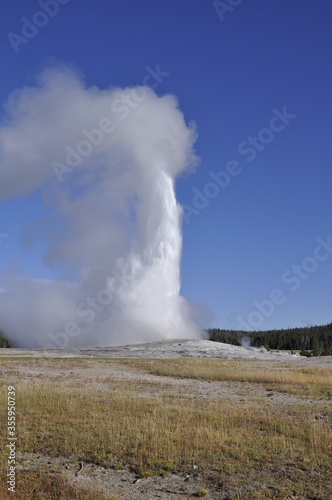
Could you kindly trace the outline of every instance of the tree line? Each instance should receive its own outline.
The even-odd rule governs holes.
[[[264,346],[268,349],[296,351],[300,351],[300,355],[309,356],[332,355],[332,323],[326,325],[283,329],[278,330],[256,331],[251,332],[234,330],[227,330],[216,328],[212,328],[207,330],[210,340],[240,346],[249,341],[251,346],[258,347]]]
[[[7,338],[6,339],[2,331],[0,329],[0,348],[7,348],[11,347],[10,343]]]

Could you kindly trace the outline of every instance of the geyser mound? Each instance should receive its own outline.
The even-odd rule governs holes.
[[[144,341],[161,338],[200,338],[200,332],[195,324],[190,304],[180,294],[180,264],[182,241],[182,211],[175,198],[174,184],[176,176],[197,162],[192,149],[196,136],[193,126],[187,126],[175,98],[169,95],[159,97],[148,87],[100,90],[95,87],[87,88],[77,74],[67,68],[52,68],[43,73],[35,87],[17,90],[10,96],[6,105],[7,116],[0,129],[0,195],[4,198],[23,196],[36,197],[40,192],[48,213],[24,229],[22,240],[27,245],[43,243],[45,249],[44,263],[54,270],[54,279],[43,280],[38,276],[7,273],[0,282],[0,326],[18,346],[56,347],[105,345]]]

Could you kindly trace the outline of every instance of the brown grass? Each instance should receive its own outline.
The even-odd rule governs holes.
[[[331,490],[332,414],[330,405],[323,402],[312,405],[270,405],[248,401],[240,406],[229,400],[193,401],[180,394],[165,394],[151,398],[138,396],[128,382],[120,382],[95,391],[88,388],[43,385],[39,382],[29,386],[18,382],[16,386],[17,402],[17,447],[20,452],[33,452],[53,456],[73,457],[78,461],[90,462],[117,469],[127,464],[142,476],[192,470],[193,464],[197,464],[202,475],[222,478],[222,489],[246,492],[250,483],[250,495],[242,498],[289,498],[295,492],[299,498],[328,498]],[[131,360],[125,362],[153,373],[171,376],[184,376],[207,380],[241,380],[247,382],[277,384],[281,387],[296,387],[310,383],[315,393],[330,384],[330,374],[306,369],[295,372],[290,376],[291,368],[273,372],[257,368],[247,374],[233,363],[204,360]],[[49,478],[45,471],[21,473],[18,477],[18,489],[25,494],[16,498],[34,498],[33,490],[42,492],[38,498],[92,498],[70,487],[61,476]],[[1,383],[0,416],[2,422],[6,421],[6,386]],[[1,428],[1,448],[5,450],[6,428]],[[5,457],[2,453],[2,467],[5,472]],[[269,489],[261,493],[263,485],[268,485]],[[1,486],[5,485],[3,472]]]

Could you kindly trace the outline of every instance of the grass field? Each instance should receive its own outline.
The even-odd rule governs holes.
[[[205,496],[205,492],[215,491],[209,498],[242,498],[258,499],[269,498],[331,498],[331,454],[332,448],[331,371],[311,368],[296,369],[286,366],[269,369],[256,363],[249,372],[244,362],[201,360],[117,360],[124,370],[128,368],[169,377],[180,377],[226,384],[232,381],[265,385],[267,390],[294,391],[294,402],[280,405],[264,400],[245,400],[240,403],[227,399],[202,399],[189,397],[185,392],[177,393],[173,390],[158,392],[158,386],[152,397],[137,393],[136,386],[125,381],[108,381],[97,388],[75,384],[51,384],[46,379],[32,378],[31,384],[21,381],[13,370],[10,383],[15,385],[17,397],[17,446],[21,454],[34,453],[54,457],[63,456],[71,460],[97,464],[105,468],[120,469],[126,465],[143,477],[191,472],[195,466],[206,479],[206,490],[197,491],[197,496]],[[60,474],[51,477],[42,469],[18,473],[16,498],[67,498],[113,498],[77,489]],[[95,360],[85,363],[80,360],[61,360],[61,370],[98,365],[101,369],[112,361]],[[8,384],[2,378],[0,408],[1,421],[6,422],[6,389]],[[1,491],[6,491],[6,456],[2,455]],[[34,360],[14,363],[41,365],[57,365],[57,360]],[[1,436],[3,451],[6,444],[6,429],[2,425]],[[1,367],[9,366],[10,361],[1,361]],[[303,405],[308,397],[317,399]]]
[[[321,396],[332,397],[332,371],[328,369],[307,367],[305,368],[296,368],[283,362],[276,368],[272,369],[261,363],[239,360],[193,359],[175,359],[171,360],[155,359],[149,360],[131,359],[122,361],[130,366],[143,369],[154,375],[196,379],[198,380],[219,381],[234,381],[267,384],[273,389],[286,392],[302,394],[312,397],[317,397]]]

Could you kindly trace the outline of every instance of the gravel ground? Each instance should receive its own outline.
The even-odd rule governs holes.
[[[17,471],[30,470],[39,470],[42,466],[48,468],[51,475],[59,473],[63,474],[69,483],[78,487],[102,492],[107,496],[118,496],[120,500],[152,500],[156,498],[163,500],[172,499],[191,499],[197,497],[197,492],[203,487],[209,494],[209,498],[222,499],[222,494],[217,493],[218,485],[207,487],[205,478],[199,472],[197,466],[192,467],[192,473],[175,474],[169,473],[166,477],[158,476],[141,478],[126,466],[120,470],[107,469],[93,464],[78,463],[70,458],[61,457],[57,458],[36,454],[22,454],[18,453],[17,458],[21,463],[17,466]],[[96,493],[96,499],[100,498]]]

